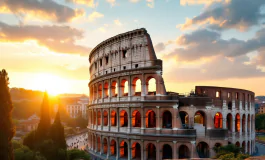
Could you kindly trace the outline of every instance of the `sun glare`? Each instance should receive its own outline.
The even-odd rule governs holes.
[[[50,94],[54,96],[59,94],[67,92],[67,82],[63,79],[62,78],[51,74],[45,73],[39,73],[41,74],[37,74],[34,81],[35,84],[32,85],[34,85],[33,87],[43,91],[45,90]]]

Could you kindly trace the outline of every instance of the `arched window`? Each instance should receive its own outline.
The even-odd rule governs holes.
[[[234,144],[238,147],[240,147],[240,143],[238,141]]]
[[[135,142],[134,142],[132,146],[132,158],[139,159],[141,159],[141,147],[139,143]]]
[[[248,117],[247,122],[248,120],[247,125],[247,132],[251,131],[250,130],[250,115],[248,113]]]
[[[117,82],[115,81],[114,80],[111,84],[111,96],[113,97],[117,97],[117,92],[118,94],[117,89],[118,89],[117,86]]]
[[[228,103],[228,109],[231,110],[232,110],[232,102],[230,100]]]
[[[115,111],[113,110],[112,109],[111,116],[111,126],[117,126],[117,116]]]
[[[148,77],[146,81],[147,95],[156,95],[156,79],[153,77]]]
[[[146,128],[155,128],[156,126],[156,116],[154,111],[150,110],[149,109],[146,113]]]
[[[245,141],[243,141],[242,144],[243,153],[246,153],[245,146],[245,144],[246,146]]]
[[[128,156],[128,146],[126,142],[124,141],[123,140],[120,144],[120,157],[125,158],[129,157]]]
[[[99,110],[97,114],[98,122],[97,120],[97,125],[101,125],[101,112]]]
[[[246,117],[245,114],[243,114],[242,119],[242,132],[246,132],[245,131]]]
[[[189,118],[188,114],[184,111],[180,111],[179,113],[179,117],[180,116],[183,128],[188,128],[189,126]]]
[[[107,140],[108,139],[104,138],[103,143],[103,153],[106,154],[107,154],[108,148]]]
[[[190,153],[189,148],[185,145],[181,145],[179,148],[179,159],[189,159],[190,157]]]
[[[227,118],[226,123],[227,127],[230,132],[232,132],[232,125],[233,119],[231,114],[229,114],[231,113],[227,114],[227,116],[226,120]]]
[[[123,127],[127,127],[128,125],[128,115],[126,111],[124,110],[123,109],[120,113],[120,126]]]
[[[98,97],[99,99],[102,98],[102,84],[99,84],[98,87]]]
[[[194,119],[194,123],[201,124],[204,126],[206,126],[205,116],[204,112],[200,111],[197,111],[195,114]]]
[[[121,82],[121,86],[120,84],[121,90],[121,96],[128,96],[128,81],[125,79],[124,78]]]
[[[172,116],[170,111],[165,111],[163,114],[163,128],[172,128]]]
[[[209,158],[209,148],[208,144],[204,142],[200,142],[199,144],[198,142],[197,148],[196,146],[198,154],[200,158]]]
[[[97,151],[100,152],[101,145],[100,138],[101,137],[97,137]]]
[[[162,158],[165,159],[172,159],[172,149],[170,145],[166,144],[163,146],[163,151]]]
[[[116,141],[115,140],[111,140],[110,147],[110,151],[111,155],[116,155]]]
[[[235,128],[236,133],[237,132],[240,132],[240,126],[241,128],[240,123],[240,115],[238,114],[237,113],[235,119],[236,117],[235,125],[236,123]]]
[[[247,145],[247,153],[250,153],[250,142],[248,140]]]
[[[97,91],[98,93],[97,89],[96,85],[92,87],[94,87],[94,92],[93,97],[94,95],[93,99],[95,100],[99,97],[97,97]]]
[[[137,110],[135,110],[132,114],[132,126],[135,127],[141,127],[141,116],[139,111]]]
[[[223,118],[222,120],[222,114],[219,112],[217,112],[214,117],[214,124],[215,128],[222,128],[223,123],[222,122]]]
[[[105,82],[104,85],[104,98],[110,97],[109,96],[109,91],[108,93],[109,86],[108,82]]]
[[[103,114],[104,118],[104,126],[108,126],[108,112],[106,111],[105,110]]]
[[[137,96],[141,96],[141,80],[137,77],[133,79],[132,84],[132,95]]]
[[[92,112],[95,114],[93,114],[94,118],[93,116],[94,119],[93,122],[94,120],[93,124],[96,125],[97,125],[96,122],[97,115],[96,111]]]
[[[150,160],[148,159],[155,160],[156,160],[156,148],[154,144],[150,143],[148,144],[147,145],[147,159]]]

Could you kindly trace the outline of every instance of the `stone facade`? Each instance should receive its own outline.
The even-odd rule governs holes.
[[[184,96],[177,93],[166,91],[162,75],[162,61],[156,58],[156,57],[150,36],[145,29],[138,29],[125,33],[121,34],[106,40],[101,43],[92,50],[89,57],[90,65],[90,80],[89,84],[90,92],[90,100],[87,111],[88,117],[88,150],[93,159],[159,159],[195,158],[199,157],[203,158],[215,156],[213,147],[233,143],[245,148],[245,152],[253,153],[255,141],[254,121],[254,93],[252,92],[238,89],[200,86],[196,87],[196,91],[188,96]],[[150,92],[149,80],[155,80],[156,89],[154,92]],[[137,81],[141,82],[139,87],[137,87]],[[141,88],[139,93],[135,88]]]

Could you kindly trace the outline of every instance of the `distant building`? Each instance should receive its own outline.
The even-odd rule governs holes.
[[[260,105],[258,109],[258,113],[260,114],[264,114],[265,112],[265,103],[264,103],[260,104]]]

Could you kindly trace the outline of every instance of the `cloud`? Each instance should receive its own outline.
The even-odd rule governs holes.
[[[189,67],[171,67],[165,74],[165,78],[170,81],[173,82],[194,82],[210,80],[225,80],[233,78],[240,78],[261,77],[265,77],[265,73],[260,70],[254,65],[246,65],[243,63],[250,60],[247,56],[242,56],[230,59],[227,58],[223,56],[215,56],[211,61],[200,66],[191,68]]]
[[[23,42],[29,40],[36,40],[39,45],[47,47],[49,50],[60,53],[70,53],[84,55],[88,55],[91,49],[80,45],[75,44],[76,40],[82,39],[83,37],[83,32],[74,28],[73,28],[66,26],[40,26],[28,25],[24,26],[12,25],[5,24],[7,23],[0,22],[0,41],[5,42]]]
[[[156,52],[158,52],[163,51],[166,47],[164,43],[159,43],[154,46]]]
[[[129,0],[130,2],[135,3],[139,2],[141,0]]]
[[[123,24],[119,21],[121,20],[118,19],[114,20],[114,23],[118,26],[122,26]]]
[[[59,4],[52,0],[3,0],[5,1],[0,1],[0,11],[11,13],[13,13],[20,17],[23,17],[30,14],[31,15],[44,19],[52,20],[58,22],[68,22],[71,20],[84,14],[84,12],[80,10],[75,10],[71,8],[64,5]]]
[[[180,0],[180,5],[184,6],[189,5],[198,5],[202,4],[205,5],[209,5],[215,2],[220,2],[224,0]]]
[[[89,15],[88,17],[89,21],[94,21],[96,19],[104,17],[104,14],[94,11],[94,12]]]
[[[111,4],[111,6],[114,6],[116,4],[116,0],[106,0],[107,2]]]
[[[197,30],[191,33],[180,36],[177,40],[177,44],[182,46],[182,48],[177,48],[170,53],[164,56],[165,59],[175,59],[179,61],[193,61],[205,58],[208,58],[219,55],[223,55],[227,57],[235,57],[245,55],[250,52],[257,50],[265,45],[265,28],[260,30],[256,33],[255,37],[245,41],[233,38],[228,40],[221,39],[220,33],[206,29]]]
[[[155,3],[154,0],[146,0],[147,2],[147,6],[151,8],[154,8]]]
[[[261,7],[265,4],[265,0],[256,0],[252,1],[248,0],[228,0],[230,1],[226,1],[215,7],[210,7],[208,8],[199,15],[191,19],[187,19],[185,23],[181,25],[176,26],[183,30],[191,28],[194,25],[201,25],[210,24],[209,28],[216,30],[222,30],[231,29],[233,28],[241,31],[245,31],[247,30],[252,26],[260,24],[260,20],[264,20],[265,16],[265,14],[261,11]]]
[[[93,8],[97,6],[97,2],[96,4],[94,0],[66,0],[66,2],[69,2],[78,4],[87,5],[89,7]]]

